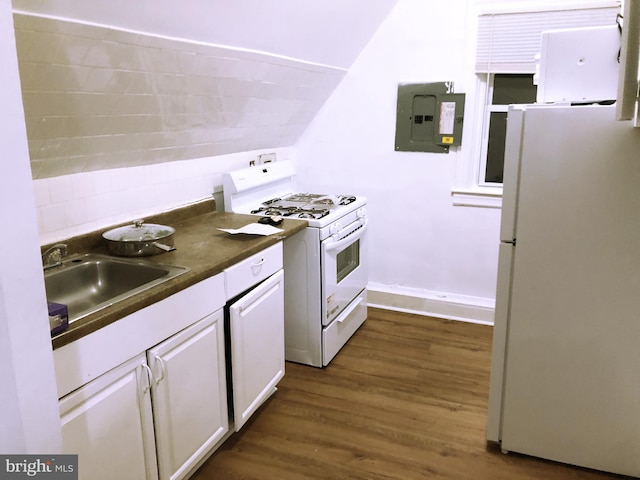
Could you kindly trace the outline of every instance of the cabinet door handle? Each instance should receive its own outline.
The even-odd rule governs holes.
[[[263,258],[262,257],[259,261],[251,265],[251,268],[256,268],[261,266],[265,263],[265,259]]]
[[[143,394],[149,391],[151,387],[152,383],[153,375],[151,369],[147,364],[143,362],[141,365],[146,372],[147,374],[147,383],[144,388],[143,390]]]
[[[165,367],[164,363],[162,359],[159,355],[155,355],[154,358],[159,364],[160,366],[160,376],[156,378],[156,382],[155,380],[156,385],[158,384],[164,379],[165,375]]]
[[[264,264],[266,259],[262,258],[260,260],[255,263],[251,265],[252,274],[254,275],[258,275],[261,270],[261,268]]]

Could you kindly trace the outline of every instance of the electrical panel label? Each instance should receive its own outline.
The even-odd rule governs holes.
[[[440,107],[440,114],[439,133],[442,135],[453,135],[454,131],[456,104],[455,102],[441,102]]]

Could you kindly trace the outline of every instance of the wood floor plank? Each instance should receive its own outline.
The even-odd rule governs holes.
[[[193,480],[233,479],[254,480],[333,480],[341,479],[398,480],[449,479],[454,480],[573,480],[602,480],[622,477],[564,465],[515,454],[504,455],[494,445],[486,445],[485,436],[492,331],[491,327],[369,308],[369,318],[327,368],[321,369],[290,363],[276,393],[238,434],[234,434],[193,476]]]

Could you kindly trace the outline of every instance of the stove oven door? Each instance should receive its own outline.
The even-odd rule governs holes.
[[[363,217],[336,232],[322,242],[322,290],[323,294],[322,311],[323,326],[329,325],[366,287],[368,280],[366,249],[367,218]]]

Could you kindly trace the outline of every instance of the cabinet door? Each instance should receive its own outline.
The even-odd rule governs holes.
[[[239,431],[253,413],[275,390],[275,386],[284,375],[284,318],[283,271],[280,270],[229,307],[232,372],[234,418],[235,430]]]
[[[61,416],[63,444],[63,453],[78,454],[78,462],[79,478],[89,480],[124,480],[157,479],[157,471],[149,386],[149,374],[144,355],[140,355],[101,376],[60,400],[59,404]]]
[[[227,408],[223,310],[216,312],[168,339],[147,352],[148,360],[154,374],[152,393],[153,411],[156,434],[160,479],[183,479],[190,471],[228,431],[228,412]]]

